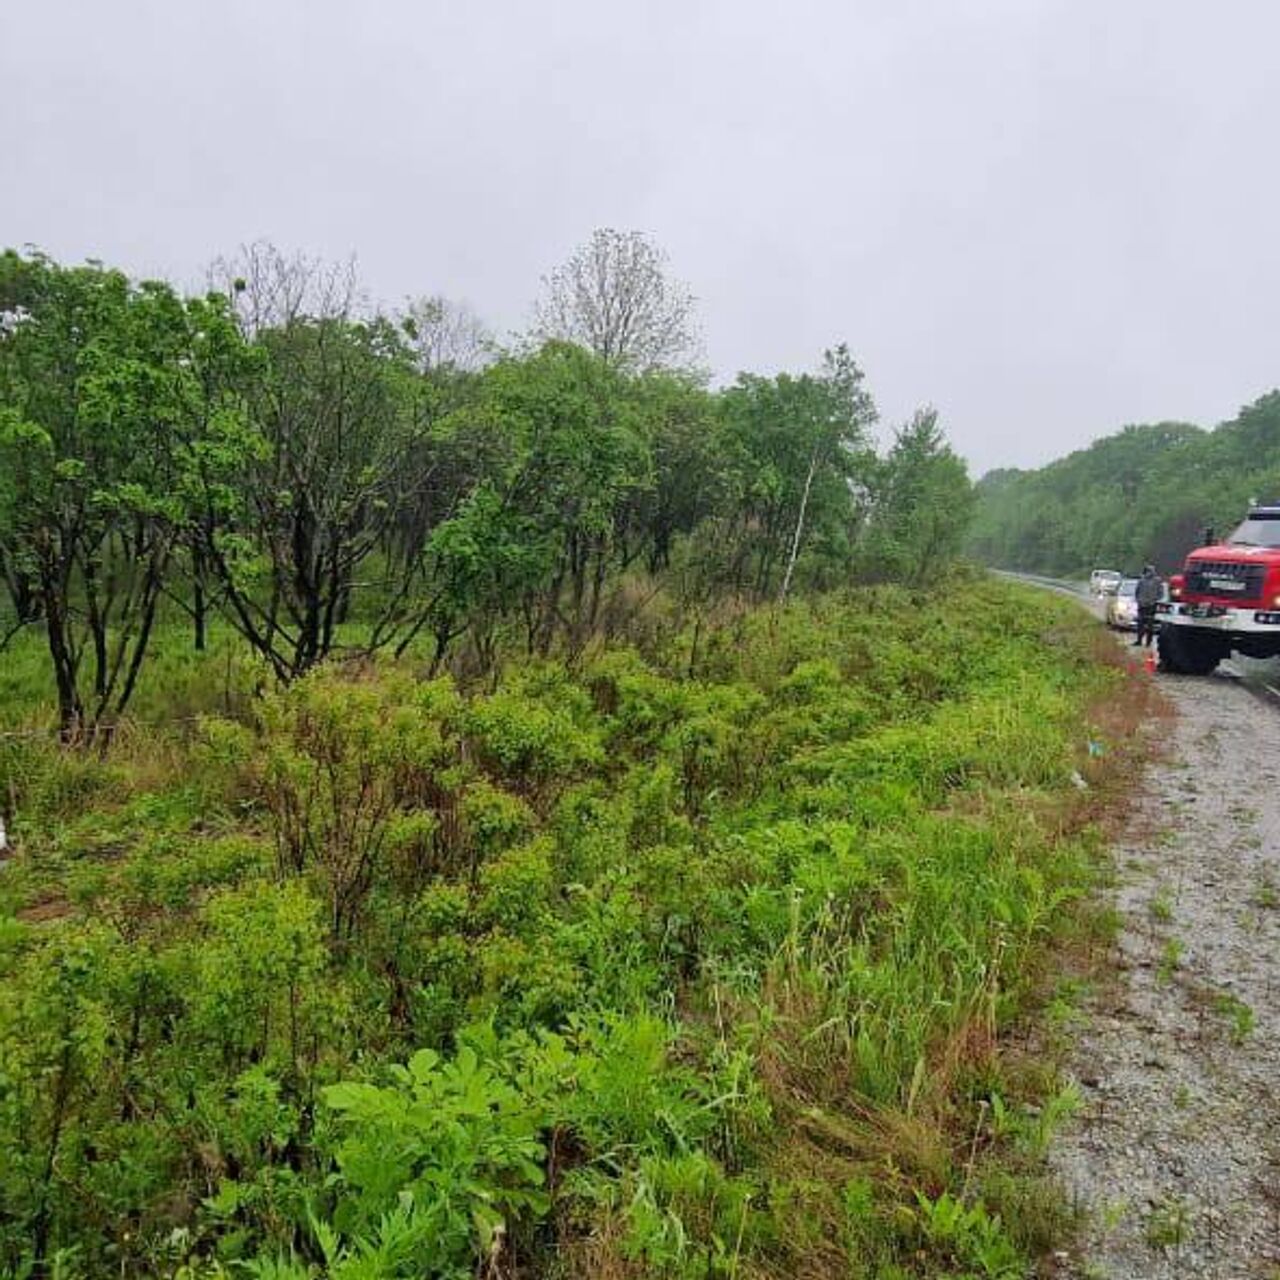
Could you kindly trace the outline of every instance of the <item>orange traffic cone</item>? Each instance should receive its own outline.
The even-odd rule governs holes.
[[[1144,667],[1147,673],[1154,674],[1157,669],[1157,662],[1155,650],[1149,646],[1145,651],[1144,662]]]

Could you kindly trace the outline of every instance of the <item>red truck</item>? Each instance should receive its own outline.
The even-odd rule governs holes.
[[[1205,676],[1234,650],[1249,657],[1268,658],[1280,655],[1280,503],[1252,506],[1246,518],[1226,540],[1190,552],[1182,572],[1170,577],[1169,599],[1158,606],[1159,627],[1158,642],[1162,670]]]

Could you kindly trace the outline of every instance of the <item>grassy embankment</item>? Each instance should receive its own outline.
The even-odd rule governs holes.
[[[455,1276],[1016,1276],[1067,1224],[1038,1163],[1054,1119],[1069,1107],[1049,1059],[1026,1050],[1066,1007],[1054,957],[1101,936],[1084,900],[1098,873],[1098,834],[1086,824],[1117,780],[1131,722],[1124,674],[1100,661],[1095,627],[1072,605],[1009,585],[961,578],[921,603],[895,590],[865,591],[686,624],[651,620],[635,648],[592,655],[577,668],[512,662],[493,691],[418,680],[413,666],[321,670],[284,693],[247,698],[258,676],[221,648],[190,656],[183,632],[167,634],[136,709],[140,720],[208,716],[197,723],[124,731],[108,756],[62,752],[44,736],[0,738],[0,778],[18,854],[0,880],[0,1275],[23,1274],[36,1252],[62,1275]],[[35,636],[0,661],[0,699],[11,730],[46,719]]]

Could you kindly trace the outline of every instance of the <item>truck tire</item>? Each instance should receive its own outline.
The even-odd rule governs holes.
[[[1161,670],[1176,674],[1203,676],[1210,674],[1227,654],[1216,637],[1200,636],[1181,628],[1165,626],[1160,629],[1157,639]]]

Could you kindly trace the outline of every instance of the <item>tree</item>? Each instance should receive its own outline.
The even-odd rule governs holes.
[[[331,653],[349,609],[355,573],[389,540],[397,515],[430,480],[430,464],[411,472],[405,462],[429,426],[420,410],[422,388],[398,327],[383,319],[366,321],[340,315],[294,317],[285,327],[262,330],[255,340],[265,360],[249,394],[253,441],[246,454],[232,510],[219,510],[211,499],[203,527],[210,531],[202,552],[217,578],[226,615],[281,679],[292,679]],[[382,559],[380,577],[371,582],[371,597],[385,613],[391,611],[416,572],[416,563],[388,556]]]
[[[0,534],[0,575],[11,603],[13,619],[8,631],[0,635],[0,650],[25,626],[40,620],[40,606],[38,590],[30,565],[5,550],[3,534]]]
[[[690,366],[697,353],[698,343],[693,324],[693,298],[685,286],[668,278],[666,256],[639,231],[623,232],[602,227],[559,268],[544,280],[544,295],[537,307],[535,334],[542,341],[556,339],[584,346],[614,368],[631,372]]]
[[[247,338],[252,338],[269,329],[284,329],[304,317],[354,316],[362,312],[353,259],[335,264],[297,252],[290,256],[269,241],[263,240],[241,245],[233,254],[220,256],[210,264],[207,274],[210,289],[230,299],[236,318]]]
[[[717,438],[716,397],[686,375],[657,370],[634,381],[631,388],[653,467],[653,485],[635,489],[615,520],[620,568],[625,569],[643,554],[649,572],[655,574],[670,567],[675,540],[692,534],[703,520],[715,515],[722,502],[724,471]]]
[[[782,596],[789,590],[797,562],[817,528],[833,546],[852,520],[856,487],[869,471],[871,452],[866,433],[876,417],[875,404],[863,384],[865,377],[844,345],[826,353],[819,375],[779,375],[770,379],[744,373],[721,397],[720,449],[726,461],[727,527],[722,541],[730,553],[729,578],[736,587],[749,586],[759,595],[771,595],[777,582]]]
[[[427,375],[439,375],[477,372],[493,360],[496,345],[492,335],[476,314],[467,306],[438,295],[411,300],[406,307],[401,322],[420,371]]]
[[[974,507],[974,491],[963,462],[947,445],[933,409],[922,409],[896,433],[894,444],[880,468],[869,532],[869,557],[874,574],[915,585],[925,582],[938,566],[958,556]]]
[[[563,634],[572,649],[580,645],[597,620],[606,578],[618,550],[617,515],[637,493],[652,486],[651,458],[641,423],[641,406],[628,379],[605,360],[572,344],[551,342],[530,357],[502,360],[488,372],[478,411],[509,444],[471,504],[484,498],[493,530],[502,530],[503,552],[489,542],[488,553],[514,575],[502,586],[508,602],[518,598],[530,651],[548,652],[556,635]],[[498,588],[487,569],[483,580]]]
[[[1280,494],[1280,393],[1272,392],[1242,409],[1236,418],[1209,431],[1176,421],[1127,427],[1040,469],[985,476],[978,486],[979,502],[969,542],[970,553],[990,563],[1060,575],[1083,574],[1102,564],[1135,573],[1148,560],[1168,573],[1182,563],[1187,552],[1201,541],[1206,525],[1223,531],[1237,521],[1250,499]]]
[[[437,448],[436,426],[463,397],[456,368],[432,362],[444,348],[445,303],[430,302],[398,320],[367,311],[350,263],[330,265],[259,242],[215,263],[211,273],[231,290],[240,324],[262,356],[262,367],[248,392],[255,446],[249,450],[232,511],[208,510],[200,554],[218,584],[223,611],[283,681],[297,676],[334,651],[341,625],[351,618],[357,571],[367,571],[363,639],[352,647],[377,648],[400,641],[422,615],[414,595],[423,589],[426,544],[435,525],[457,506],[455,482],[469,486],[473,479],[465,460],[450,470],[441,489],[442,463],[459,459]],[[428,344],[419,320],[431,320],[440,330]]]
[[[234,439],[242,408],[233,386],[246,352],[222,298],[182,300],[162,283],[131,284],[122,274],[96,266],[64,269],[40,254],[24,257],[7,251],[0,259],[0,311],[11,318],[0,332],[0,544],[6,566],[33,586],[46,632],[64,737],[94,736],[123,713],[136,687],[177,542],[187,524],[202,470],[211,484],[224,439]]]
[[[819,380],[829,403],[828,419],[815,424],[804,485],[796,511],[796,520],[785,572],[779,594],[780,602],[786,600],[806,528],[806,519],[815,476],[820,465],[841,450],[851,454],[855,449],[865,449],[865,431],[874,421],[877,415],[871,396],[862,385],[864,376],[853,360],[844,344],[824,353],[823,372]]]

